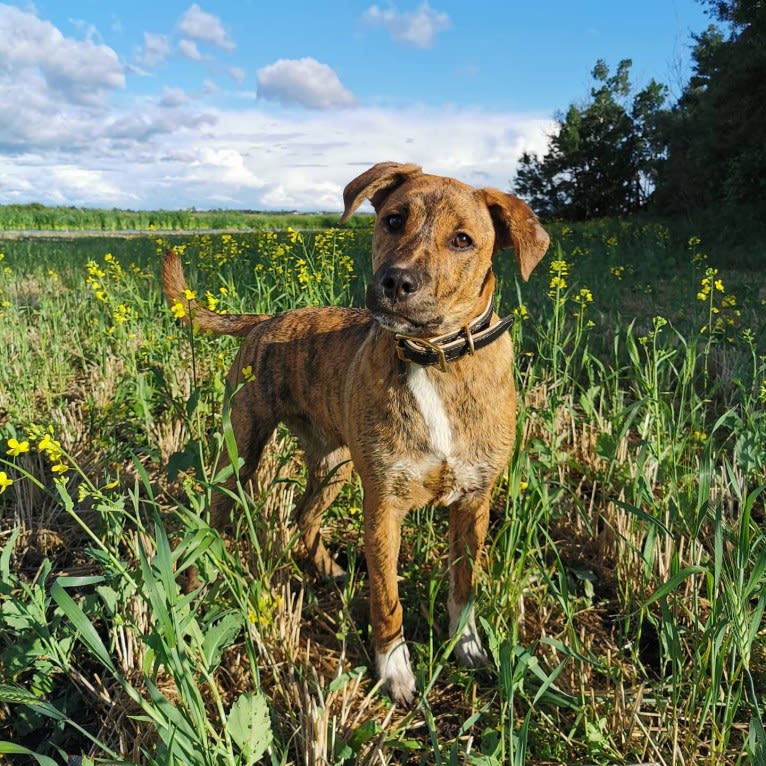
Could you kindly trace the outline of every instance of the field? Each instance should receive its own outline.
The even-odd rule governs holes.
[[[476,608],[493,663],[477,672],[456,665],[446,628],[445,513],[433,507],[413,512],[406,522],[400,572],[406,631],[422,697],[412,712],[393,707],[371,676],[359,482],[350,483],[326,517],[325,535],[350,575],[341,588],[316,579],[308,569],[289,512],[305,478],[289,435],[278,431],[255,487],[238,487],[239,546],[227,545],[205,524],[219,454],[234,451],[229,423],[222,416],[224,374],[237,346],[234,339],[203,337],[178,324],[159,292],[159,261],[168,246],[180,251],[199,298],[218,311],[280,312],[301,305],[360,304],[368,269],[369,218],[350,229],[254,231],[0,240],[0,582],[0,750],[12,763],[271,764],[710,764],[766,764],[766,739],[761,711],[766,704],[766,281],[764,271],[727,269],[699,238],[644,219],[550,226],[554,246],[527,284],[519,283],[511,253],[497,256],[500,311],[513,313],[520,404],[517,451],[497,489]],[[205,586],[186,596],[178,583],[190,564],[198,565]]]

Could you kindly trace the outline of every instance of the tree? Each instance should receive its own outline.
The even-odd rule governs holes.
[[[679,101],[665,117],[665,132],[668,142],[667,159],[658,177],[657,204],[663,210],[669,212],[688,212],[724,205],[766,208],[766,32],[766,4],[760,0],[705,0],[712,15],[729,26],[727,35],[714,25],[693,38],[695,43],[693,51],[694,72]]]
[[[612,76],[605,61],[599,60],[591,73],[596,83],[591,90],[589,102],[582,106],[570,105],[566,113],[557,117],[558,127],[550,139],[548,149],[543,157],[528,153],[522,154],[513,190],[526,198],[543,216],[573,219],[582,219],[633,212],[645,206],[654,186],[659,159],[664,149],[660,136],[658,119],[666,96],[666,87],[653,81],[631,99],[630,59],[623,59]]]

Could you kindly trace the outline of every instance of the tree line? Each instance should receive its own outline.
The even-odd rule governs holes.
[[[630,80],[631,59],[621,60],[614,72],[600,59],[591,73],[595,82],[586,103],[572,106],[558,116],[545,155],[522,154],[513,189],[545,217],[573,220],[627,214],[646,209],[665,214],[677,215],[730,207],[747,208],[756,216],[766,215],[766,4],[761,0],[700,0],[717,22],[693,38],[693,72],[676,103],[668,104],[668,87],[654,80],[636,93]]]

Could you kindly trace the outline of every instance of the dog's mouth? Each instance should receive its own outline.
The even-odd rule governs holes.
[[[394,333],[426,338],[438,334],[442,329],[444,317],[439,315],[435,316],[427,312],[427,307],[414,305],[407,305],[411,302],[398,302],[394,306],[371,284],[366,292],[366,305],[376,322],[384,329]]]
[[[442,318],[433,319],[425,322],[416,320],[412,318],[396,312],[386,312],[377,310],[371,313],[376,322],[384,329],[393,333],[426,338],[438,334],[442,324]]]

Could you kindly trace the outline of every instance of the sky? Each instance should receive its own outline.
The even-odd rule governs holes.
[[[601,58],[614,70],[621,59],[632,58],[632,82],[639,89],[653,79],[666,84],[675,98],[691,74],[691,37],[711,23],[700,0],[360,0],[198,0],[36,0],[0,4],[0,204],[38,202],[42,204],[135,209],[178,208],[339,211],[343,186],[366,168],[379,161],[416,162],[427,172],[453,176],[473,185],[509,189],[522,151],[544,153],[556,114],[589,98],[593,65]]]

